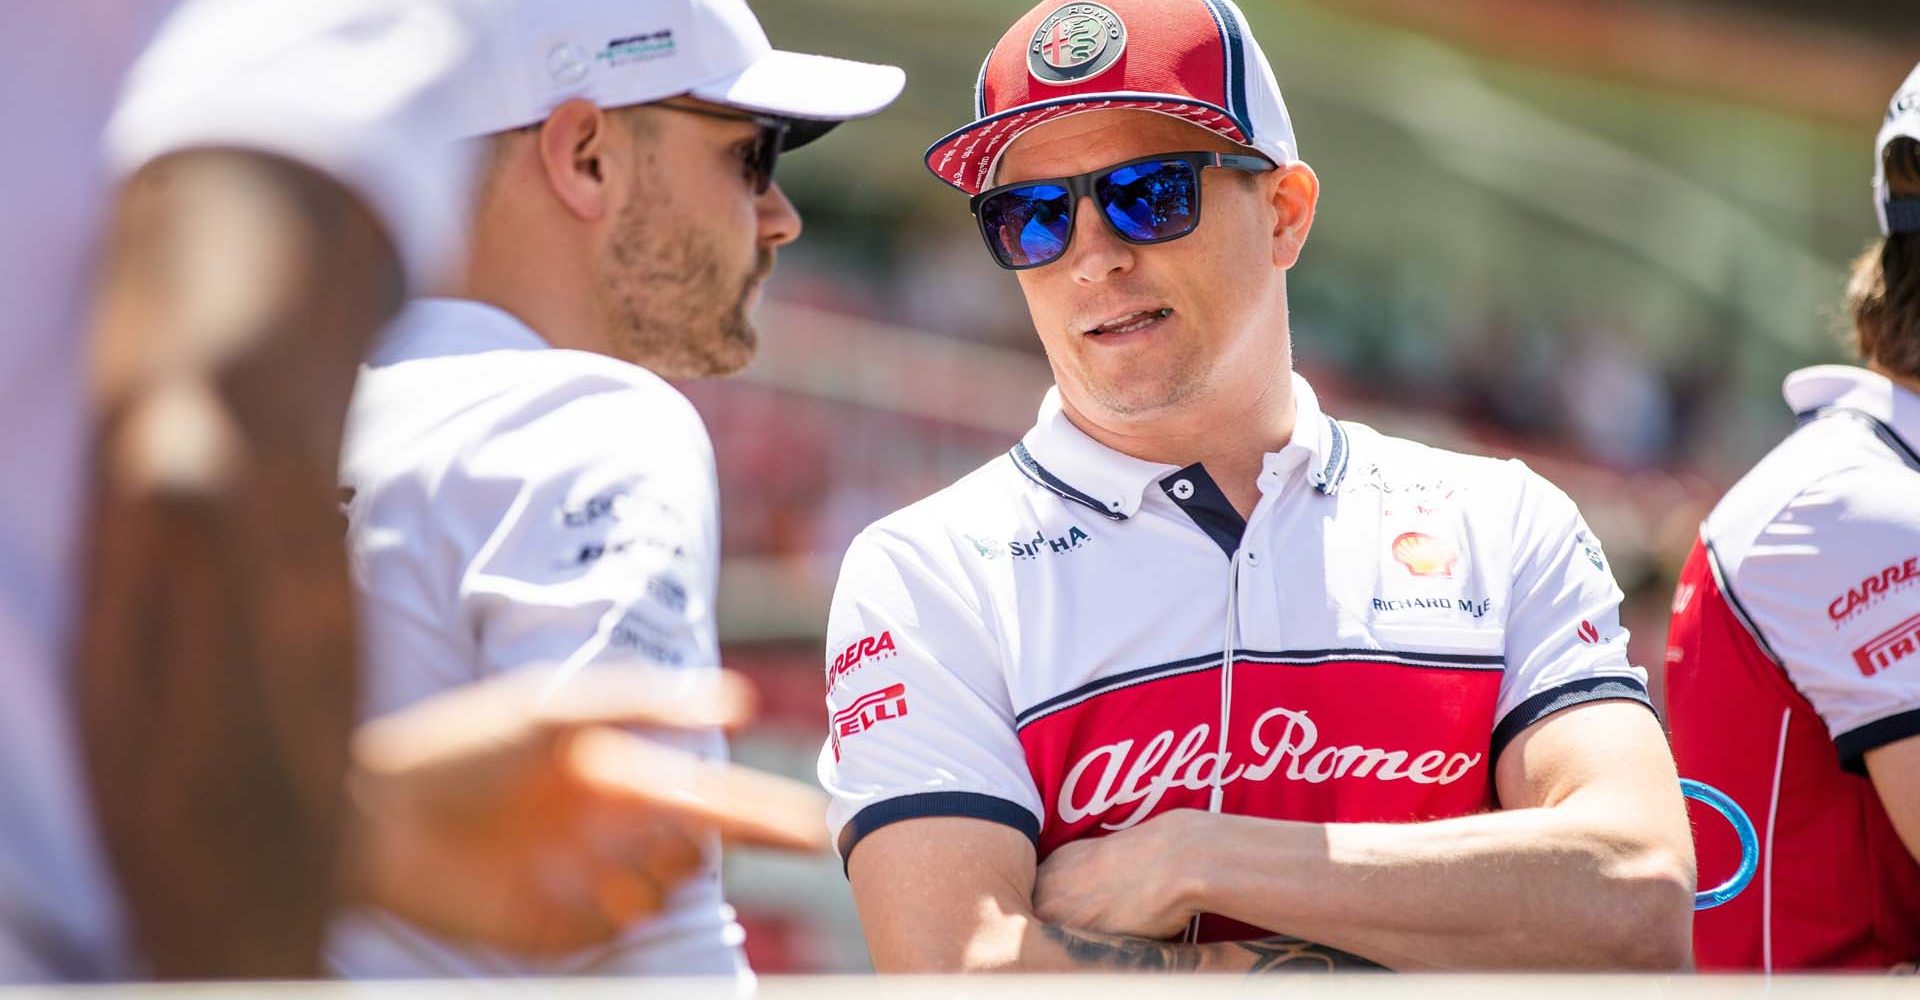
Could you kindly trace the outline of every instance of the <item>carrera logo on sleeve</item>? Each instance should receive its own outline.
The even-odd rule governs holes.
[[[1915,615],[1869,641],[1852,653],[1863,676],[1870,677],[1894,666],[1915,654],[1920,648],[1920,615]]]
[[[908,715],[905,684],[897,683],[890,686],[861,696],[845,708],[832,716],[830,724],[830,739],[835,759],[839,761],[841,754],[840,746],[842,740],[866,731],[885,721]]]
[[[1832,600],[1827,608],[1830,619],[1837,624],[1847,621],[1860,611],[1876,604],[1889,594],[1912,584],[1920,579],[1920,556],[1912,556],[1899,563],[1888,566]]]
[[[851,644],[838,654],[829,666],[826,675],[827,690],[831,693],[838,685],[841,679],[855,671],[869,660],[897,655],[897,648],[889,630],[874,636],[867,636]]]

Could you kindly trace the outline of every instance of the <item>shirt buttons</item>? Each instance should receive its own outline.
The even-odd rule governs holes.
[[[1195,488],[1191,481],[1183,478],[1174,483],[1171,490],[1173,497],[1182,501],[1189,500],[1194,496]]]
[[[1250,551],[1245,554],[1246,561],[1249,566],[1258,566],[1260,561],[1259,553]]]

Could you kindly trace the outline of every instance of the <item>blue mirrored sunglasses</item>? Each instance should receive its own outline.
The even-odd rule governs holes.
[[[1190,234],[1199,224],[1201,201],[1200,171],[1208,166],[1258,173],[1278,168],[1264,157],[1198,151],[1162,154],[1135,159],[1076,176],[1025,181],[992,188],[974,197],[969,203],[995,261],[1004,269],[1019,270],[1042,266],[1061,258],[1070,243],[1078,202],[1084,197],[1091,197],[1111,230],[1125,242],[1142,245],[1170,241]]]

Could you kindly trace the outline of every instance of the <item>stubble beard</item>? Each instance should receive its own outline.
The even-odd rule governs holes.
[[[1161,363],[1143,361],[1123,366],[1105,373],[1088,372],[1083,382],[1084,390],[1094,404],[1116,416],[1134,418],[1168,411],[1188,403],[1201,394],[1204,380],[1201,364],[1191,348]]]
[[[728,375],[745,368],[756,352],[758,337],[750,316],[752,294],[772,270],[773,252],[765,247],[757,248],[753,268],[731,266],[694,218],[676,212],[669,206],[637,200],[627,206],[602,262],[601,284],[611,300],[611,342],[619,357],[668,378],[695,378]]]

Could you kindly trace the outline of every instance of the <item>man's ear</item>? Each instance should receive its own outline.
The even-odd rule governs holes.
[[[1273,259],[1275,264],[1283,269],[1290,269],[1298,262],[1315,217],[1320,188],[1316,173],[1305,162],[1296,161],[1278,170],[1272,193],[1275,223],[1272,235]]]
[[[607,213],[609,204],[606,162],[615,122],[599,107],[583,99],[572,99],[553,110],[539,129],[536,142],[539,159],[549,187],[560,202],[583,220],[598,220]]]

